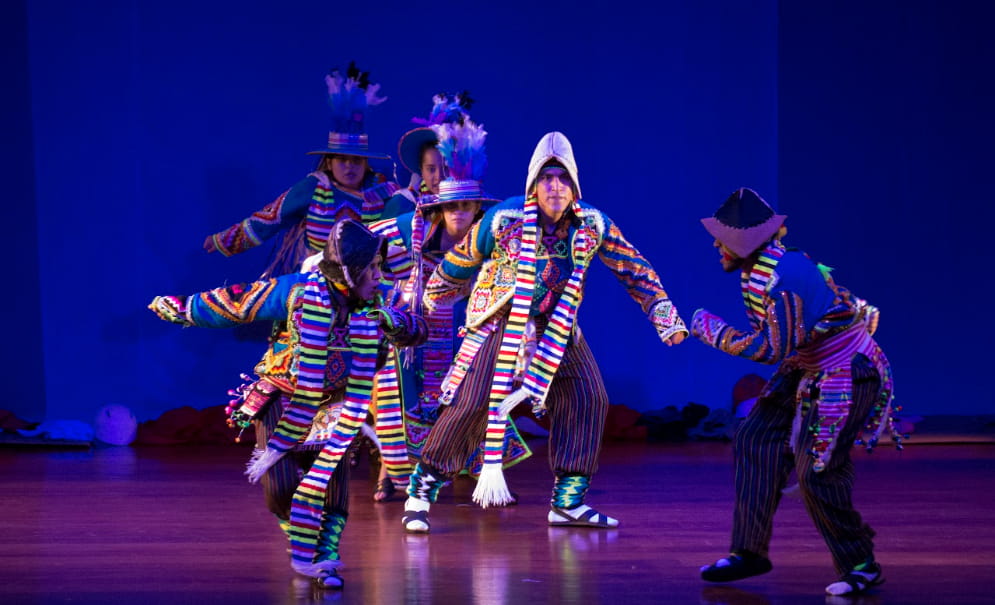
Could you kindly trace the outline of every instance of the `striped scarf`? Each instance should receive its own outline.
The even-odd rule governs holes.
[[[319,563],[314,563],[328,483],[332,475],[366,418],[369,407],[379,347],[380,332],[377,321],[366,316],[373,307],[365,306],[351,313],[349,338],[352,355],[350,372],[347,382],[345,399],[342,410],[331,437],[319,454],[308,473],[303,478],[292,499],[290,535],[293,567],[305,574]]]
[[[363,200],[360,208],[356,209],[349,201],[343,202],[343,208],[336,205],[333,186],[320,178],[312,196],[312,202],[304,222],[307,238],[307,245],[311,251],[323,251],[329,233],[334,225],[343,218],[343,211],[347,209],[344,216],[350,216],[367,224],[379,218],[385,206],[384,196],[389,194],[391,190],[387,183],[376,184],[362,191]]]
[[[273,458],[266,468],[287,452],[291,450],[307,432],[323,398],[328,341],[332,312],[330,299],[324,276],[317,272],[309,275],[304,292],[300,330],[299,366],[296,387],[288,407],[267,443],[263,458]],[[267,469],[257,470],[259,476]]]
[[[420,314],[422,305],[422,294],[424,286],[425,274],[423,263],[423,248],[426,236],[432,232],[431,223],[425,224],[423,208],[426,204],[430,204],[436,200],[437,196],[431,193],[426,183],[422,181],[419,185],[418,194],[418,201],[412,217],[411,226],[411,247],[410,256],[412,263],[411,275],[405,285],[404,293],[411,306],[412,313]],[[410,364],[407,358],[405,368]]]
[[[534,194],[525,200],[520,252],[517,259],[516,288],[498,356],[489,399],[487,428],[485,437],[484,466],[472,498],[483,507],[507,503],[510,499],[501,468],[507,413],[516,405],[528,399],[532,399],[534,409],[543,410],[549,386],[558,368],[573,326],[575,315],[580,303],[583,279],[597,244],[597,237],[591,233],[578,204],[574,203],[571,208],[582,223],[575,236],[572,247],[574,268],[540,341],[520,389],[512,393],[516,360],[529,318],[536,277],[536,248],[538,229],[538,204]]]
[[[386,364],[376,375],[376,399],[375,432],[380,445],[382,461],[387,470],[388,477],[396,484],[405,481],[412,471],[406,439],[406,433],[404,425],[404,418],[397,365],[398,351],[394,349]]]
[[[308,246],[311,250],[318,251],[323,250],[329,233],[333,225],[340,217],[335,207],[334,192],[332,187],[320,181],[313,192],[311,209],[306,216],[305,224]]]
[[[406,301],[410,304],[412,312],[420,314],[422,304],[423,278],[424,273],[423,262],[423,249],[425,234],[425,223],[422,208],[419,204],[414,211],[411,226],[411,255],[412,267],[410,275],[404,286],[404,294]],[[410,364],[406,358],[406,367]]]
[[[756,261],[748,271],[744,270],[741,275],[742,292],[746,306],[749,320],[754,329],[759,329],[765,320],[767,312],[764,302],[767,296],[767,291],[774,272],[775,267],[785,252],[785,247],[776,240],[771,242],[759,255]]]
[[[377,375],[376,402],[376,434],[380,444],[381,455],[389,478],[396,483],[404,480],[412,472],[405,430],[397,361],[402,360],[405,368],[410,368],[416,352],[411,348],[401,351],[396,349],[387,364]],[[408,278],[402,286],[403,299],[414,313],[420,314],[424,269],[422,264],[425,223],[421,204],[417,204],[412,217],[411,246],[410,256],[412,268]],[[427,185],[423,181],[419,188],[419,201],[428,193]]]

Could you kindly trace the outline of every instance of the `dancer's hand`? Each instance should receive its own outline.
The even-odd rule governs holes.
[[[212,234],[204,240],[203,247],[208,253],[212,253],[218,250],[215,244],[214,239]]]
[[[685,332],[678,332],[668,337],[664,342],[668,347],[679,344],[685,340],[687,333]]]

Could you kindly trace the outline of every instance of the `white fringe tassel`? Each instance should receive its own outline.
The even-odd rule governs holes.
[[[247,465],[245,473],[248,477],[249,482],[253,484],[257,483],[269,468],[282,458],[284,454],[275,450],[267,448],[265,450],[255,449]]]
[[[528,399],[531,395],[523,388],[519,388],[512,393],[501,402],[498,409],[498,413],[500,417],[506,417],[515,407]]]
[[[375,429],[365,422],[361,424],[360,430],[363,434],[371,440],[374,445],[378,450],[382,452],[381,444],[376,434]]]
[[[513,500],[504,478],[501,464],[485,463],[482,469],[475,489],[472,496],[473,501],[485,509],[489,506],[504,506]]]

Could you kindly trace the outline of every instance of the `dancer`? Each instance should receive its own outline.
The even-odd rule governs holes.
[[[510,498],[501,470],[502,448],[507,413],[518,403],[531,402],[534,413],[550,415],[550,464],[555,475],[549,524],[607,528],[618,526],[618,521],[589,507],[583,502],[596,467],[609,402],[597,364],[574,318],[582,297],[585,274],[595,254],[613,271],[668,345],[680,343],[688,332],[653,269],[605,214],[580,200],[581,192],[572,147],[563,133],[551,132],[541,138],[529,163],[525,197],[513,198],[493,207],[447,255],[430,278],[423,298],[429,314],[462,298],[474,274],[477,278],[469,295],[465,337],[453,367],[442,388],[442,401],[448,404],[429,436],[409,485],[402,522],[408,532],[429,532],[428,512],[444,481],[460,470],[470,454],[485,437],[485,461],[473,499],[484,507],[508,502]],[[522,381],[518,390],[512,393],[516,380]]]
[[[854,470],[849,451],[865,426],[871,432],[867,444],[872,448],[885,430],[891,430],[890,414],[893,386],[889,363],[872,336],[877,323],[877,310],[835,283],[826,266],[813,262],[804,252],[782,245],[785,215],[778,215],[756,192],[745,188],[735,191],[711,218],[701,219],[720,253],[720,263],[725,272],[739,272],[751,328],[742,332],[705,310],[695,311],[691,333],[704,343],[731,354],[769,364],[780,364],[734,438],[736,496],[730,555],[700,569],[703,580],[723,583],[762,574],[773,569],[768,554],[774,515],[791,469],[795,470],[807,510],[827,544],[840,579],[825,587],[828,595],[857,594],[883,581],[881,566],[875,561],[872,540],[875,534],[856,511],[851,500]]]
[[[403,167],[412,173],[412,182],[410,186],[397,192],[394,196],[402,196],[417,207],[419,200],[423,198],[438,195],[440,182],[447,176],[445,164],[437,148],[438,138],[435,129],[443,124],[462,123],[474,102],[467,91],[455,94],[441,93],[433,96],[433,105],[428,118],[413,118],[412,122],[421,125],[403,134],[398,143],[398,159]]]
[[[358,70],[352,62],[345,76],[335,69],[325,78],[333,117],[333,127],[328,136],[327,148],[307,152],[320,157],[317,169],[259,211],[223,231],[210,235],[204,241],[204,250],[229,256],[249,250],[282,233],[283,239],[276,256],[264,273],[263,277],[280,275],[297,271],[305,258],[322,250],[331,227],[340,219],[349,218],[367,223],[384,218],[396,216],[413,208],[413,204],[404,197],[392,197],[400,186],[370,168],[368,159],[390,159],[389,155],[370,150],[365,129],[365,118],[368,108],[383,103],[387,98],[379,96],[380,84],[369,84],[369,73]]]
[[[273,343],[256,369],[259,379],[236,414],[253,420],[257,429],[257,448],[247,472],[252,483],[262,478],[268,509],[276,515],[290,542],[293,569],[325,588],[340,588],[344,582],[336,570],[340,563],[338,547],[348,514],[348,464],[341,461],[367,416],[374,371],[385,362],[390,342],[399,347],[419,345],[428,336],[424,320],[412,314],[374,303],[385,246],[383,239],[352,219],[344,219],[332,226],[317,272],[298,273],[191,295],[156,297],[149,306],[160,318],[186,326],[228,327],[260,320],[286,320],[289,336]]]
[[[408,277],[395,286],[419,314],[424,283],[446,253],[461,240],[483,213],[482,209],[499,201],[485,194],[482,188],[487,162],[485,147],[486,132],[463,112],[445,111],[447,97],[437,96],[433,115],[448,115],[449,119],[417,133],[419,142],[411,143],[415,137],[409,132],[400,144],[401,156],[411,160],[416,149],[422,160],[422,173],[430,176],[442,172],[433,168],[437,164],[446,168],[446,178],[433,184],[435,194],[421,195],[417,211],[375,223],[370,229],[387,237],[390,252],[388,263],[394,274]],[[420,457],[422,447],[440,412],[441,386],[461,341],[457,328],[464,324],[466,303],[464,299],[451,307],[440,307],[424,315],[430,334],[428,341],[417,349],[405,351],[403,361],[395,357],[378,375],[377,404],[377,431],[383,455],[374,501],[384,501],[391,497],[397,487],[406,487],[412,468],[411,461]],[[531,453],[515,429],[506,433],[504,463],[506,467],[525,459]],[[479,472],[479,462],[467,470]]]

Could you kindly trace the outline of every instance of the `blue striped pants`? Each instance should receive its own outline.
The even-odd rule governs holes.
[[[281,519],[289,520],[292,498],[303,476],[307,473],[320,451],[300,451],[294,450],[289,452],[268,469],[260,481],[268,510]],[[342,457],[329,482],[325,502],[326,511],[340,514],[344,516],[348,515],[348,494],[349,456]],[[276,427],[289,400],[289,395],[278,390],[254,423],[256,435],[257,448],[264,448],[269,436]]]
[[[549,463],[556,475],[583,475],[589,477],[596,472],[609,402],[597,362],[581,333],[576,330],[568,342],[561,362],[551,383],[546,403],[550,420]],[[452,403],[444,407],[422,450],[421,459],[438,478],[451,478],[462,469],[473,452],[483,441],[486,429],[488,401],[505,322],[503,321],[481,346]]]
[[[734,513],[731,551],[748,550],[767,557],[774,515],[790,472],[795,469],[807,511],[830,550],[837,571],[842,575],[873,556],[873,531],[854,508],[851,497],[854,481],[854,466],[850,456],[850,451],[878,396],[881,382],[876,370],[866,356],[856,355],[851,365],[853,382],[852,406],[826,468],[818,473],[813,470],[814,457],[807,452],[812,446],[812,435],[803,428],[794,451],[790,451],[789,443],[795,412],[795,392],[802,374],[801,370],[786,374],[774,374],[769,395],[759,400],[736,433],[734,445],[736,499]],[[801,427],[811,426],[817,418],[817,406],[813,405]]]

